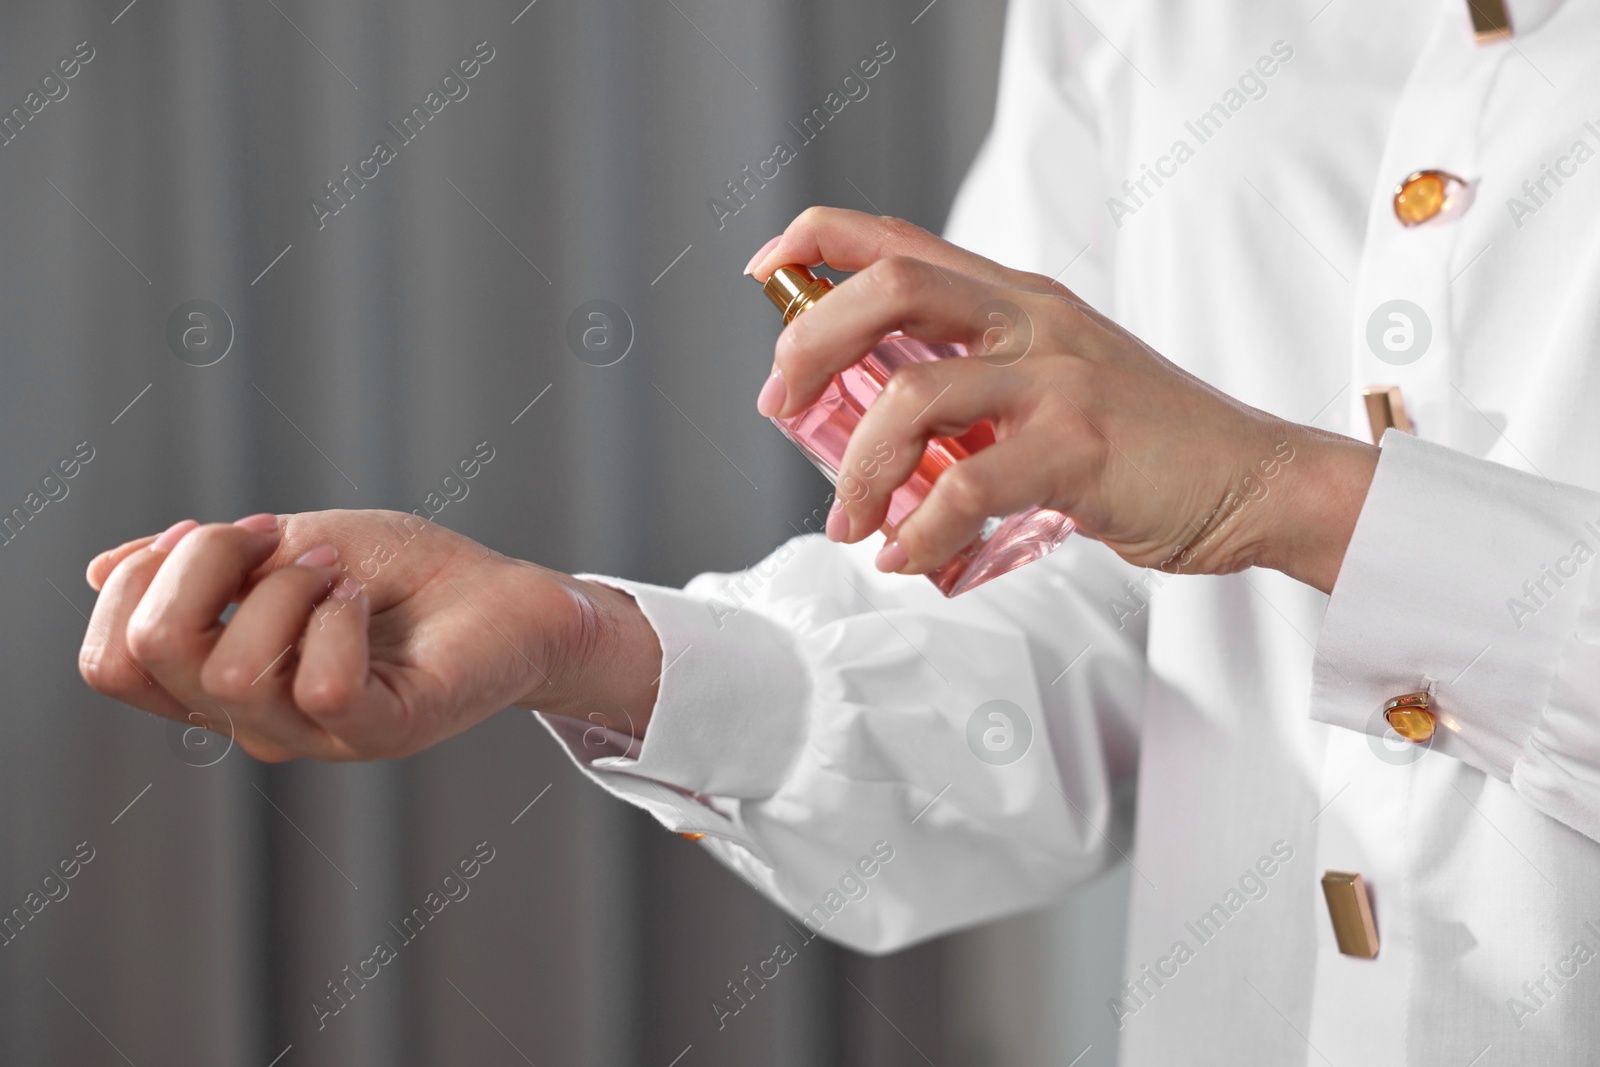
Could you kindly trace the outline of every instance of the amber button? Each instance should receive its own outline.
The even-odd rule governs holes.
[[[1429,169],[1413,173],[1396,188],[1393,201],[1394,212],[1402,225],[1409,227],[1423,224],[1440,216],[1467,186],[1463,180],[1447,172]]]
[[[1432,738],[1435,728],[1435,717],[1430,708],[1430,698],[1427,692],[1417,692],[1394,698],[1384,705],[1384,717],[1392,729],[1401,737],[1414,743],[1425,743]]]

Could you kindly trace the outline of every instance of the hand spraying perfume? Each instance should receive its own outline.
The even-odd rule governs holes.
[[[923,342],[897,333],[884,338],[859,362],[835,375],[817,402],[791,418],[771,420],[830,481],[838,484],[847,443],[865,411],[882,391],[897,368],[908,364],[969,356],[964,345]],[[1062,543],[1074,527],[1071,520],[1058,512],[1034,507],[1007,517],[990,517],[977,537],[949,562],[927,576],[945,596],[955,596],[1049,554]],[[957,436],[931,438],[913,475],[892,494],[883,533],[892,539],[900,523],[925,499],[937,478],[954,464],[995,442],[994,426],[986,419]],[[799,264],[776,268],[763,290],[783,314],[786,325],[828,293],[834,286]]]

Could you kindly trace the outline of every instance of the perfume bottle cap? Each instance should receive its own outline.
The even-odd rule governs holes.
[[[783,313],[786,326],[799,313],[808,308],[834,287],[828,279],[817,277],[803,264],[791,264],[776,268],[764,286],[764,291],[769,298]]]

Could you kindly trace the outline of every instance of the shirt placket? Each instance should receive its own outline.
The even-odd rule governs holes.
[[[1426,439],[1452,445],[1461,417],[1479,417],[1452,383],[1460,353],[1454,326],[1452,284],[1482,251],[1485,205],[1473,202],[1474,185],[1481,176],[1477,121],[1494,83],[1503,48],[1477,46],[1463,29],[1458,0],[1448,0],[1397,104],[1372,193],[1350,324],[1352,386],[1347,402],[1351,429],[1360,434],[1370,426],[1366,392],[1393,385],[1415,432]],[[1318,818],[1317,871],[1357,872],[1369,893],[1378,940],[1377,956],[1368,958],[1340,953],[1325,897],[1316,896],[1317,949],[1315,995],[1309,1023],[1310,1062],[1387,1064],[1406,1063],[1413,946],[1409,882],[1412,767],[1425,753],[1397,737],[1377,738],[1350,731],[1334,731],[1326,750],[1321,786],[1324,809]],[[1414,175],[1434,171],[1448,199],[1436,217],[1419,225],[1404,225],[1395,208],[1396,190]]]

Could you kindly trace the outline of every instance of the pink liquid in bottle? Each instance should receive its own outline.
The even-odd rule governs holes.
[[[836,375],[817,402],[792,418],[771,420],[831,482],[839,483],[846,446],[863,413],[879,395],[896,369],[907,364],[968,356],[965,346],[925,342],[894,334],[880,341],[862,360]],[[1049,554],[1063,542],[1073,529],[1073,521],[1058,512],[1035,507],[1004,517],[990,517],[980,534],[946,565],[926,575],[945,596],[955,596]],[[892,494],[883,533],[892,539],[899,524],[924,500],[938,477],[957,462],[996,442],[993,425],[986,420],[958,436],[931,438],[913,475]],[[779,267],[766,284],[765,293],[784,313],[786,324],[833,287],[826,279],[816,278],[805,266]]]

